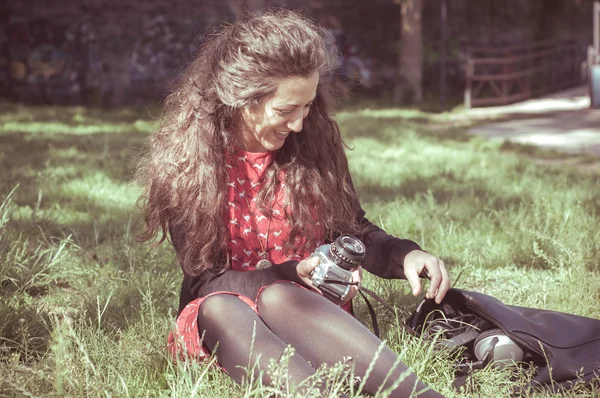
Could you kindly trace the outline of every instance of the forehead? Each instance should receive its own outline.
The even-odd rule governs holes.
[[[303,105],[313,100],[315,96],[319,80],[319,76],[318,72],[313,72],[312,74],[306,77],[302,76],[294,76],[282,79],[278,83],[276,91],[271,97],[269,102],[273,103],[275,105]]]

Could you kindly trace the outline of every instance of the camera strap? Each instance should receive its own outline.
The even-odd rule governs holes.
[[[363,298],[365,302],[369,312],[373,329],[374,334],[380,339],[380,333],[377,318],[373,306],[365,294],[369,295],[372,298],[378,302],[387,310],[393,315],[396,316],[396,313],[393,307],[380,297],[371,290],[359,285],[359,292]]]
[[[374,308],[372,304],[368,299],[367,295],[379,303],[388,311],[394,316],[396,316],[396,312],[393,307],[382,298],[378,296],[375,292],[363,286],[358,282],[347,282],[331,279],[326,279],[324,282],[328,283],[358,286],[358,291],[364,300],[368,309],[374,334],[380,339],[380,333],[379,326],[376,314]]]

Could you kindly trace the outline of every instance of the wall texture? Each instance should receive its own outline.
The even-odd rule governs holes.
[[[396,75],[400,29],[400,7],[395,0],[159,0],[79,0],[48,2],[36,0],[4,0],[0,6],[0,95],[7,100],[45,104],[89,103],[99,105],[112,105],[158,101],[163,98],[169,84],[197,49],[204,36],[222,21],[231,21],[239,9],[278,6],[304,10],[332,29],[344,32],[348,46],[356,57],[360,58],[378,83],[373,89],[382,91]],[[550,34],[578,36],[583,52],[591,39],[591,21],[585,0],[572,0],[583,5],[547,11],[541,8],[544,1],[505,0],[501,2],[489,0],[453,0],[449,2],[449,76],[456,91],[460,93],[464,71],[462,65],[467,44],[507,45],[520,43],[540,37],[540,28],[555,29]],[[439,1],[424,0],[423,23],[424,86],[434,91],[439,61]],[[551,15],[550,19],[540,20],[540,15]]]

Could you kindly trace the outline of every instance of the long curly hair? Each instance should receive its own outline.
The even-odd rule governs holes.
[[[261,15],[246,15],[233,24],[224,26],[206,40],[196,57],[177,81],[174,89],[166,100],[159,128],[151,135],[149,148],[138,167],[136,179],[145,189],[138,202],[146,221],[146,229],[137,237],[141,241],[154,241],[160,245],[170,232],[172,241],[177,234],[176,251],[184,272],[189,275],[199,275],[208,270],[219,270],[228,266],[227,255],[228,234],[226,221],[227,197],[225,156],[232,151],[239,138],[238,127],[242,108],[258,104],[276,91],[279,81],[292,76],[307,77],[317,70],[320,76],[315,100],[299,134],[290,134],[281,148],[274,153],[273,160],[265,174],[262,188],[257,199],[258,209],[265,210],[274,199],[282,174],[289,193],[286,216],[290,229],[289,250],[299,250],[315,247],[319,238],[314,226],[318,220],[328,240],[339,234],[358,232],[357,213],[360,207],[350,179],[345,149],[337,123],[329,114],[333,98],[333,74],[337,65],[338,53],[326,30],[296,12],[273,9]],[[315,212],[320,220],[313,219]]]

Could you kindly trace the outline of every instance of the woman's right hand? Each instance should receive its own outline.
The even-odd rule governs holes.
[[[310,278],[310,274],[314,268],[318,266],[320,262],[320,258],[316,256],[306,258],[298,263],[296,268],[298,276],[300,277],[305,284],[315,290],[320,291],[318,288],[314,287]],[[360,283],[362,282],[362,268],[360,266],[352,271],[352,281]],[[340,304],[345,304],[353,298],[358,292],[358,286],[352,285],[345,299]]]
[[[319,290],[313,286],[310,276],[310,273],[317,267],[320,262],[320,258],[316,256],[312,257],[308,257],[299,262],[296,267],[297,274],[304,283],[306,285],[316,290]]]

